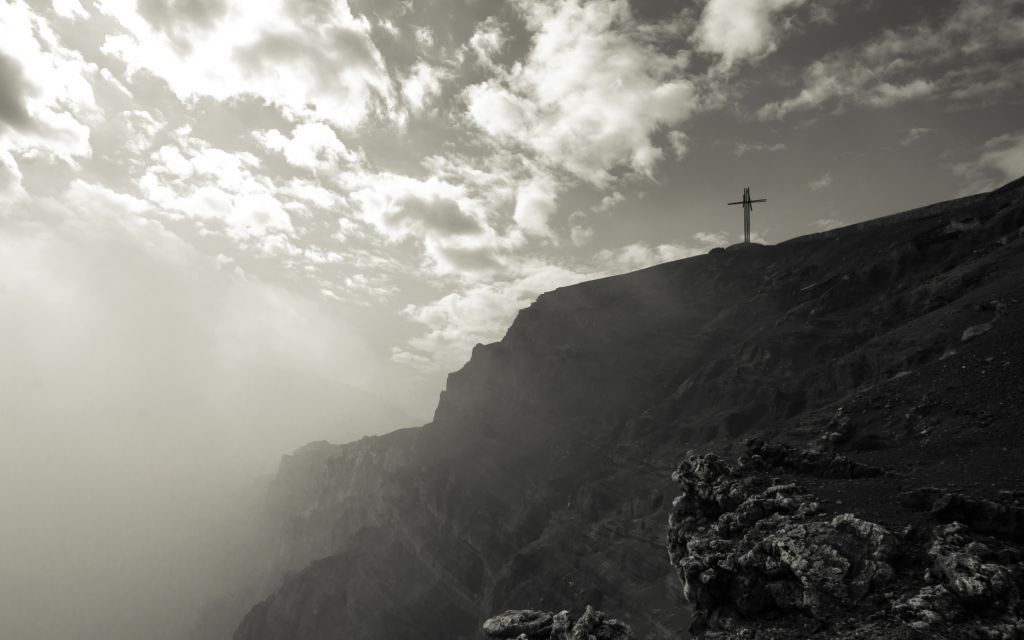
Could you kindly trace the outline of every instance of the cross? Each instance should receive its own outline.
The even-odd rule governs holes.
[[[751,200],[749,187],[744,189],[743,198],[741,201],[728,203],[730,205],[735,205],[742,204],[744,212],[744,243],[750,243],[750,214],[753,208],[752,204],[756,202],[767,202],[766,199]]]

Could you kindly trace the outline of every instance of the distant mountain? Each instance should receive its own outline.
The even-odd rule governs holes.
[[[1024,486],[1022,401],[1024,394],[1024,180],[994,191],[769,246],[745,245],[546,293],[518,316],[500,343],[477,346],[465,367],[450,376],[431,424],[343,445],[312,444],[285,459],[270,491],[279,534],[278,566],[291,569],[270,596],[250,609],[234,635],[235,640],[448,640],[479,637],[482,620],[508,609],[581,610],[589,604],[631,624],[637,638],[683,638],[695,611],[695,631],[725,638],[828,637],[839,617],[880,611],[885,637],[964,637],[1012,618],[1022,580],[1017,501]],[[844,559],[833,564],[801,554],[808,550]],[[1012,622],[987,637],[1016,637]],[[547,626],[529,637],[556,637]],[[940,530],[955,520],[965,530]],[[897,607],[919,595],[919,606]]]

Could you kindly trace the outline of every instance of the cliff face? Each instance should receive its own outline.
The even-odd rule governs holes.
[[[825,499],[849,501],[861,516],[890,525],[909,519],[889,502],[898,492],[944,481],[981,496],[1020,485],[1020,438],[1015,437],[1023,377],[1024,187],[1019,181],[991,194],[962,199],[772,246],[742,246],[547,293],[520,313],[501,342],[477,347],[466,367],[450,376],[431,424],[343,445],[312,444],[285,460],[272,490],[272,506],[282,530],[280,566],[295,569],[269,598],[253,607],[235,633],[236,640],[345,638],[472,638],[485,618],[507,609],[582,610],[588,604],[628,621],[639,638],[677,638],[691,616],[676,569],[686,553],[685,539],[666,562],[665,525],[676,490],[669,477],[688,448],[727,454],[752,434],[826,452],[844,451],[861,464],[902,470],[901,482],[841,477]],[[697,612],[705,627],[712,610],[736,604],[719,599]],[[863,498],[874,491],[884,502]]]

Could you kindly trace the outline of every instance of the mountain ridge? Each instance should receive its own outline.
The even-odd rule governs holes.
[[[963,330],[991,320],[992,309],[974,309],[974,299],[989,288],[1013,309],[1024,294],[1011,276],[1021,259],[1024,181],[1018,180],[990,193],[970,196],[768,246],[747,245],[553,290],[519,313],[501,342],[476,346],[467,365],[450,375],[431,423],[342,445],[313,444],[284,459],[271,495],[271,511],[280,528],[278,567],[289,574],[274,592],[245,615],[234,636],[238,640],[328,638],[342,629],[349,638],[473,638],[482,620],[507,608],[581,609],[590,603],[630,622],[640,638],[673,638],[690,622],[682,588],[664,554],[665,524],[674,490],[669,477],[689,448],[730,454],[746,436],[765,435],[802,444],[821,444],[820,434],[834,427],[836,407],[896,377],[911,378],[959,346]],[[827,445],[866,453],[897,450],[916,436],[870,426],[842,435]]]

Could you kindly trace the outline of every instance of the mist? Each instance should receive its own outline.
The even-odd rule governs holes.
[[[61,200],[16,204],[0,215],[0,521],[0,636],[20,640],[185,638],[202,606],[247,580],[260,535],[252,510],[259,503],[261,482],[274,471],[279,457],[312,440],[342,441],[407,425],[409,418],[371,393],[381,380],[376,357],[357,333],[317,299],[250,277],[233,266],[203,256],[163,225],[147,219],[108,192],[89,191],[79,182]]]

